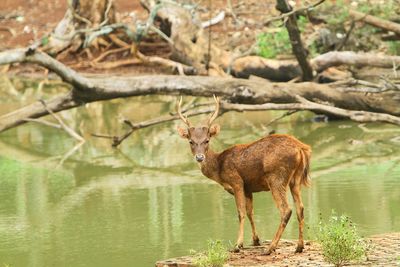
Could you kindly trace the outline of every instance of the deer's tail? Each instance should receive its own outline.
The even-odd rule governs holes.
[[[310,170],[311,149],[309,146],[305,146],[300,149],[301,159],[302,164],[301,164],[303,171],[302,169],[301,180],[301,184],[303,184],[305,186],[309,186],[311,185]]]

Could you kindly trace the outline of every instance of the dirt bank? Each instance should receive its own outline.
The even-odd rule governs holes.
[[[279,267],[288,266],[334,266],[325,262],[322,255],[320,246],[316,243],[311,241],[307,242],[304,252],[300,254],[295,254],[294,252],[296,245],[296,241],[282,240],[276,252],[269,256],[261,256],[262,251],[268,246],[269,242],[265,242],[259,247],[247,247],[239,253],[231,253],[230,258],[226,266],[275,266]],[[365,261],[361,263],[346,265],[347,266],[400,266],[400,233],[392,233],[373,236],[367,239],[371,244],[371,248],[368,252]],[[157,262],[155,267],[191,267],[191,256],[186,256]]]

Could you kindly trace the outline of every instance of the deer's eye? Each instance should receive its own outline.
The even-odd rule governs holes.
[[[191,140],[189,141],[190,145],[194,145],[194,142]]]
[[[209,140],[205,140],[204,143],[207,144],[209,143]]]

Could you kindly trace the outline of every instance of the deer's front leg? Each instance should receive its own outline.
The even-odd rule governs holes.
[[[242,185],[238,185],[236,186],[232,186],[232,188],[234,192],[235,199],[238,213],[239,223],[239,227],[238,236],[236,244],[234,251],[238,253],[242,247],[243,249],[244,231],[244,223],[246,212],[246,203],[244,190]]]

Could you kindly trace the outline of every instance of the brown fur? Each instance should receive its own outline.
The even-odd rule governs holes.
[[[309,186],[309,168],[311,152],[310,147],[291,136],[276,134],[267,136],[249,144],[236,145],[220,153],[216,153],[209,149],[208,143],[211,137],[218,133],[219,127],[214,125],[210,127],[203,126],[184,129],[180,128],[179,133],[183,138],[187,138],[190,142],[192,153],[196,156],[196,160],[201,161],[201,170],[204,175],[220,184],[230,193],[234,195],[238,212],[240,225],[236,246],[236,250],[243,246],[244,224],[244,217],[246,213],[252,226],[253,244],[258,246],[259,240],[254,223],[253,214],[252,192],[271,191],[274,200],[280,212],[281,222],[273,240],[266,254],[269,254],[274,251],[289,220],[292,212],[288,205],[287,194],[287,189],[290,188],[295,203],[297,216],[299,223],[299,239],[296,252],[302,252],[304,245],[303,237],[304,219],[304,209],[301,197],[301,185]]]

